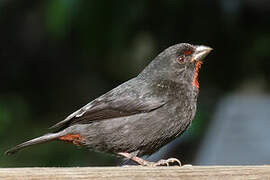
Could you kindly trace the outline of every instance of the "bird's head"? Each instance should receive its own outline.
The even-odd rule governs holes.
[[[143,72],[142,71],[143,76],[153,76],[151,78],[168,80],[176,82],[185,83],[192,83],[194,87],[199,88],[198,80],[198,72],[201,65],[204,59],[210,52],[212,48],[202,45],[193,45],[186,43],[181,43],[172,46],[166,49],[162,52],[145,68]]]

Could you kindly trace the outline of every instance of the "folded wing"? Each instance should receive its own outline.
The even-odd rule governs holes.
[[[64,128],[74,124],[78,124],[91,123],[91,121],[103,120],[108,119],[121,117],[128,116],[140,113],[150,112],[160,107],[165,104],[165,101],[158,98],[152,95],[152,92],[146,83],[142,82],[136,84],[136,87],[133,86],[132,79],[131,80],[119,86],[100,97],[94,100],[80,109],[68,116],[67,118],[53,126],[50,128]]]

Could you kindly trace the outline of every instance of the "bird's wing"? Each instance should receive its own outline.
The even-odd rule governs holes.
[[[121,85],[112,90],[98,98],[94,100],[80,109],[68,116],[67,118],[51,127],[52,128],[60,128],[67,127],[73,124],[81,124],[88,123],[92,121],[121,117],[133,115],[135,114],[149,112],[158,108],[165,104],[165,100],[161,100],[161,99],[152,95],[152,91],[149,89],[145,83],[136,83],[136,87],[128,82]]]

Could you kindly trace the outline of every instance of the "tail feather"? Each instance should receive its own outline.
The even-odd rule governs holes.
[[[21,150],[29,146],[33,146],[32,145],[44,143],[49,141],[54,140],[58,138],[63,134],[61,133],[48,133],[50,134],[46,134],[42,136],[25,142],[14,147],[10,149],[5,152],[6,155],[10,155],[16,153],[20,150]]]

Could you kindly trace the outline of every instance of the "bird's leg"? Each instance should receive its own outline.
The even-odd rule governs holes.
[[[120,155],[127,158],[128,159],[129,159],[143,166],[148,166],[149,163],[152,163],[145,160],[136,156],[134,156],[129,153],[123,152],[119,152],[121,153],[117,153]]]
[[[122,152],[118,153],[118,154],[127,158],[139,164],[139,165],[152,167],[161,166],[170,166],[170,164],[176,163],[180,166],[181,166],[181,162],[178,159],[174,158],[170,158],[166,160],[164,160],[162,159],[157,162],[151,162],[143,159],[136,156],[134,156],[129,153],[123,152]]]

